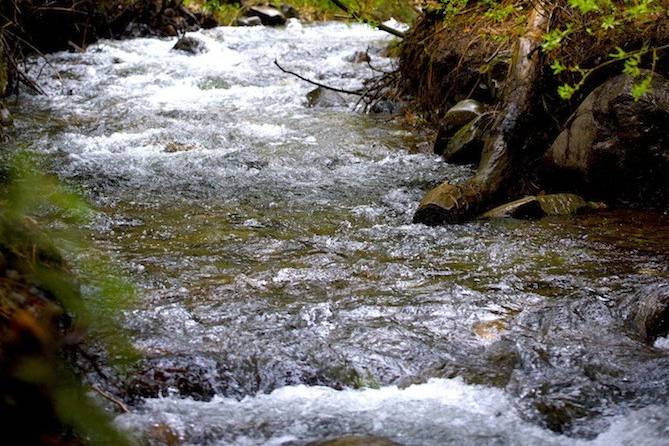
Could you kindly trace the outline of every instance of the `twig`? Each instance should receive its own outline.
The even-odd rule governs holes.
[[[96,385],[92,385],[91,388],[103,397],[113,403],[119,408],[122,413],[128,413],[129,409],[127,405],[120,400],[109,393],[103,390]]]
[[[295,72],[286,69],[281,66],[275,58],[274,64],[283,72],[294,76],[306,82],[319,87],[329,90],[341,93],[361,96],[362,92],[358,90],[358,91],[342,89],[326,85],[312,80],[302,76]]]

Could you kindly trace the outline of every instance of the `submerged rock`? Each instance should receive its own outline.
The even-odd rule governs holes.
[[[372,436],[346,436],[335,439],[324,441],[322,442],[310,443],[306,446],[400,446],[399,444],[384,438]]]
[[[252,17],[258,17],[261,21],[263,25],[270,26],[275,26],[284,25],[287,21],[285,17],[282,12],[275,8],[268,6],[253,6],[247,11],[247,16]]]
[[[237,19],[236,24],[239,26],[257,26],[262,25],[262,22],[260,18],[256,16],[253,16],[249,17],[241,17]]]
[[[650,90],[636,102],[630,92],[635,80],[625,75],[620,75],[608,81],[594,90],[581,104],[545,155],[545,175],[548,183],[555,187],[571,187],[593,197],[606,200],[641,201],[643,205],[650,203],[661,206],[669,204],[669,182],[665,181],[669,166],[669,80],[654,74]],[[642,75],[651,75],[648,71]]]
[[[366,51],[356,51],[355,53],[351,55],[344,58],[345,61],[353,63],[364,63],[372,61],[369,55]]]
[[[652,342],[659,337],[665,336],[669,334],[669,285],[664,285],[644,287],[637,295],[637,302],[633,311],[633,324],[639,335],[645,342]]]
[[[309,107],[320,107],[324,108],[345,107],[348,105],[348,101],[344,95],[334,91],[326,89],[322,87],[318,87],[311,91],[306,95],[307,99],[307,103]]]
[[[180,38],[174,46],[172,50],[180,51],[194,55],[200,54],[206,52],[207,50],[206,44],[202,41],[193,37],[189,36],[185,36]]]
[[[564,193],[562,194],[555,194],[535,196],[528,196],[497,207],[483,214],[481,218],[517,218],[521,219],[540,218],[546,216],[550,216],[573,215],[584,211],[603,208],[602,204],[585,201],[582,197],[572,194]]]

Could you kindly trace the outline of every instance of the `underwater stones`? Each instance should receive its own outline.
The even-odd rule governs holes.
[[[637,301],[633,311],[632,318],[633,324],[641,338],[647,342],[652,342],[659,337],[666,336],[669,332],[669,284],[662,284],[658,285],[645,287],[636,295]]]
[[[179,51],[193,55],[201,54],[207,51],[206,44],[202,41],[193,37],[189,36],[182,36],[177,42],[174,46],[172,50]]]
[[[253,16],[249,17],[242,17],[238,18],[236,22],[237,26],[258,26],[262,25],[262,22],[260,18],[256,16]]]
[[[287,21],[285,17],[282,12],[275,8],[268,6],[252,6],[246,13],[248,17],[258,17],[263,25],[270,26],[275,26],[284,25]]]
[[[320,107],[325,108],[342,107],[346,107],[348,103],[344,95],[334,91],[326,89],[322,87],[318,87],[306,94],[308,107]]]
[[[630,93],[635,80],[625,75],[619,75],[599,86],[588,95],[568,121],[565,128],[559,135],[544,156],[544,176],[550,185],[557,188],[569,187],[591,197],[604,200],[638,202],[645,206],[649,204],[657,206],[669,204],[669,183],[665,180],[669,166],[669,80],[652,73],[651,90],[637,100]],[[649,71],[643,75],[651,75]]]
[[[525,219],[540,218],[546,216],[556,216],[573,215],[587,210],[604,208],[603,204],[588,202],[581,197],[573,194],[564,193],[562,194],[556,194],[533,196],[527,196],[517,200],[499,206],[483,214],[481,218],[512,218]]]
[[[344,436],[336,439],[328,440],[321,442],[309,443],[308,446],[400,446],[399,444],[384,438],[372,436]]]

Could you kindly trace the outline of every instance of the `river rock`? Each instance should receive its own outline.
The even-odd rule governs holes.
[[[666,179],[669,165],[669,81],[656,74],[652,76],[651,90],[636,101],[630,92],[635,80],[625,75],[620,75],[608,81],[591,92],[568,121],[566,126],[546,153],[544,173],[549,186],[562,188],[569,187],[591,197],[604,200],[641,202],[644,206],[651,202],[660,206],[669,204],[669,183]],[[643,72],[646,77],[650,72]]]
[[[347,436],[320,442],[310,443],[306,446],[400,446],[399,444],[384,438],[372,436]]]
[[[286,17],[278,9],[268,6],[253,6],[247,11],[246,15],[250,17],[258,17],[261,21],[263,25],[269,26],[273,26],[284,25],[286,22]]]
[[[557,216],[572,215],[589,210],[602,208],[603,204],[588,202],[581,197],[573,194],[564,193],[562,194],[554,194],[534,196],[528,196],[497,207],[483,214],[481,218],[514,218],[523,219],[540,218],[546,216]]]
[[[299,19],[299,14],[297,10],[292,6],[284,3],[285,4],[281,4],[280,9],[281,13],[288,19],[292,18]]]
[[[637,301],[633,313],[633,324],[641,338],[645,341],[652,342],[657,338],[669,334],[669,284],[660,284],[662,285],[649,286],[642,289],[637,295]]]
[[[456,164],[478,164],[484,144],[483,137],[486,128],[489,124],[490,120],[488,115],[481,115],[463,126],[449,138],[444,138],[443,133],[440,140],[439,136],[435,147],[435,152],[440,151],[444,151],[441,154],[445,161]]]
[[[351,55],[344,58],[345,61],[353,63],[364,63],[372,61],[369,55],[366,51],[357,51]]]
[[[193,55],[201,54],[207,51],[206,44],[202,41],[193,37],[189,36],[182,36],[177,42],[174,46],[172,50],[181,51]]]
[[[485,109],[481,103],[472,99],[467,99],[459,102],[447,111],[442,121],[442,126],[446,128],[459,128],[463,126],[484,113]]]
[[[476,100],[468,99],[459,102],[446,112],[441,124],[434,146],[434,153],[442,155],[447,152],[450,140],[457,134],[462,131],[458,136],[459,141],[467,141],[466,144],[470,144],[479,139],[482,127],[485,121],[481,120],[472,126],[471,123],[476,120],[482,117],[485,111],[484,106]],[[460,151],[453,146],[450,150],[452,153]],[[468,129],[462,128],[471,125]],[[459,144],[455,141],[454,146]],[[456,154],[455,159],[459,158]]]
[[[262,25],[262,22],[260,18],[256,16],[253,16],[249,17],[241,17],[237,19],[236,24],[239,26],[257,26]]]
[[[348,106],[348,102],[345,96],[337,92],[320,87],[318,87],[307,94],[307,103],[309,107],[320,107],[324,108],[343,107]]]
[[[9,111],[4,105],[1,101],[0,103],[0,126],[5,127],[9,127],[13,125],[13,119],[10,112]]]
[[[428,192],[421,201],[414,215],[413,220],[414,223],[421,223],[430,226],[435,226],[455,222],[450,220],[453,214],[451,210],[459,206],[458,199],[462,195],[463,191],[459,188],[447,182],[443,182],[438,186]]]

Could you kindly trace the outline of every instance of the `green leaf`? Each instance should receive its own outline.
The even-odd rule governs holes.
[[[553,61],[553,62],[550,66],[550,67],[553,71],[553,75],[557,75],[566,70],[567,70],[567,67],[562,64],[558,59],[557,59]]]
[[[651,87],[652,78],[652,74],[645,77],[640,81],[632,85],[631,92],[633,97],[636,102],[645,94],[650,91]]]
[[[558,93],[561,98],[565,100],[567,100],[571,98],[576,91],[576,88],[571,85],[567,84],[564,84],[558,87]]]

